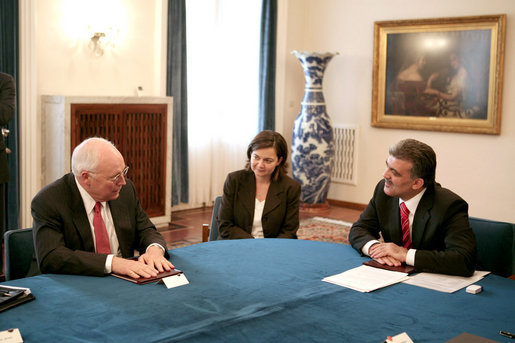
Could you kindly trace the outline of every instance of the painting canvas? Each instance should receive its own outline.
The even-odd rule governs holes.
[[[490,16],[375,22],[375,41],[372,125],[379,127],[476,133],[500,134],[500,128],[505,19],[504,15]]]

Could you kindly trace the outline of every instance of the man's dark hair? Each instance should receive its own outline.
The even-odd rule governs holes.
[[[279,159],[282,158],[281,162],[276,168],[273,173],[271,177],[272,180],[277,180],[284,175],[286,175],[288,166],[287,160],[288,154],[288,149],[287,144],[285,140],[282,135],[274,131],[268,130],[264,130],[257,134],[254,138],[250,143],[247,150],[247,160],[245,168],[247,170],[251,170],[250,160],[253,152],[260,149],[265,148],[273,147],[275,150]]]
[[[395,158],[411,162],[412,164],[412,168],[410,172],[412,179],[421,178],[424,180],[424,187],[432,187],[435,183],[436,159],[436,155],[433,149],[428,145],[414,139],[406,139],[400,141],[389,149],[389,154]]]

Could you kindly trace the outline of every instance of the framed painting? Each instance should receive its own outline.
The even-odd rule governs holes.
[[[468,17],[386,21],[374,22],[374,53],[372,107],[372,116],[371,125],[375,127],[489,134],[500,134],[506,14]]]

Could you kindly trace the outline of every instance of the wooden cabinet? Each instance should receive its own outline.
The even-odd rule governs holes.
[[[126,165],[130,167],[128,177],[135,185],[140,202],[143,208],[150,217],[165,216],[166,163],[166,150],[167,104],[71,104],[71,151],[86,138],[93,137],[102,137],[113,142],[124,157]]]
[[[113,142],[125,158],[125,163],[130,167],[128,177],[135,185],[142,207],[157,227],[167,225],[171,218],[171,179],[172,99],[168,97],[162,98],[104,98],[43,96],[43,110],[44,144],[45,148],[44,157],[44,184],[48,184],[70,170],[71,153],[76,146],[86,138],[95,136],[105,138]],[[61,163],[65,169],[58,175]],[[62,149],[62,153],[55,152]],[[55,159],[62,159],[62,162]]]

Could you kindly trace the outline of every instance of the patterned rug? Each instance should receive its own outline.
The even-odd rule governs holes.
[[[297,233],[298,239],[322,241],[343,244],[349,244],[348,237],[350,228],[353,223],[328,218],[318,217],[314,217],[312,218],[304,219],[300,221],[299,229]],[[179,248],[199,243],[199,241],[181,240],[177,240],[172,242],[168,242],[168,249],[172,249]]]
[[[312,218],[304,219],[300,221],[299,229],[297,233],[298,239],[308,240],[312,240],[345,244],[349,244],[348,237],[350,228],[352,223],[328,218],[318,217],[314,217]]]

